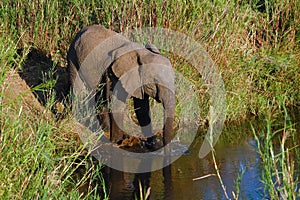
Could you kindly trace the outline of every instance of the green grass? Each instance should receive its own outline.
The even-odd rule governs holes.
[[[289,121],[285,121],[283,128],[272,132],[272,123],[271,119],[266,119],[267,130],[263,133],[257,132],[253,129],[254,134],[256,140],[258,144],[258,152],[260,155],[262,163],[261,167],[262,173],[261,181],[264,183],[265,196],[274,199],[296,199],[300,197],[299,182],[298,178],[299,174],[299,145],[297,137],[297,133],[293,124],[289,124]],[[288,118],[286,111],[286,119]]]
[[[223,0],[209,1],[160,0],[156,1],[139,0],[135,1],[123,1],[119,0],[103,1],[88,0],[84,1],[49,1],[1,0],[0,5],[0,127],[0,195],[8,199],[15,198],[20,199],[59,198],[81,198],[80,186],[87,184],[94,178],[101,176],[96,166],[90,164],[89,158],[80,158],[84,147],[78,143],[64,120],[60,121],[44,116],[37,116],[29,109],[25,109],[21,95],[15,100],[4,102],[5,79],[9,70],[15,68],[21,69],[31,49],[38,49],[59,66],[66,66],[66,55],[70,42],[82,27],[96,23],[119,32],[139,27],[159,27],[172,29],[186,34],[199,42],[209,53],[221,72],[227,93],[227,122],[240,121],[250,116],[276,118],[282,117],[282,99],[285,99],[284,107],[299,107],[300,69],[300,29],[300,0],[265,0],[263,5],[257,0],[227,2]],[[204,117],[208,110],[208,95],[196,70],[177,55],[168,55],[175,68],[194,83]],[[288,161],[287,150],[283,149],[276,157],[283,173],[286,165],[293,166]],[[264,162],[270,162],[271,157],[268,152],[272,144],[260,143],[260,154],[266,157]],[[49,79],[49,83],[35,88],[51,93],[56,78],[44,77]],[[76,169],[82,166],[88,166],[92,169],[81,177],[76,177]],[[288,185],[284,179],[280,188],[289,194],[294,185]],[[89,186],[85,198],[93,198],[97,189]],[[48,95],[47,110],[55,105],[53,96]],[[273,172],[265,177],[266,187],[270,187]],[[267,135],[256,131],[257,135],[267,136],[273,133],[268,130]],[[271,195],[277,195],[272,193],[272,188],[267,188]],[[297,145],[295,137],[292,142]],[[299,150],[296,154],[299,159]],[[22,50],[21,56],[18,50]]]
[[[70,125],[66,122],[57,123],[54,117],[49,117],[49,113],[45,113],[37,115],[33,114],[33,109],[27,110],[22,102],[22,95],[17,97],[16,102],[3,103],[1,111],[1,132],[0,139],[1,143],[0,148],[1,153],[0,160],[0,178],[1,182],[0,186],[0,195],[2,199],[46,199],[50,198],[55,199],[79,199],[99,198],[99,191],[106,188],[104,182],[94,187],[89,187],[83,192],[79,189],[84,187],[93,181],[102,177],[100,170],[102,164],[93,164],[90,157],[85,155],[85,147],[77,141],[75,135],[71,135],[70,130]],[[80,171],[79,168],[86,168],[89,170]]]
[[[31,45],[41,50],[53,60],[57,62],[63,67],[66,63],[66,53],[71,40],[82,27],[96,23],[119,32],[139,27],[158,27],[169,28],[183,33],[195,39],[204,46],[217,64],[221,73],[226,86],[228,102],[228,120],[239,120],[250,115],[260,116],[267,108],[269,101],[276,101],[276,96],[285,96],[289,99],[285,102],[289,106],[299,105],[299,76],[300,72],[299,53],[299,46],[300,36],[299,32],[300,16],[299,12],[300,2],[295,0],[289,1],[265,0],[265,5],[260,5],[258,0],[229,2],[220,0],[216,1],[153,1],[149,2],[141,0],[137,1],[96,1],[92,0],[84,1],[57,1],[45,2],[33,1],[29,2],[20,0],[13,2],[5,0],[1,3],[0,15],[2,19],[1,30],[4,34],[9,35],[19,48],[25,48]],[[199,89],[199,96],[202,96],[201,87],[202,83],[196,70],[191,69],[187,74],[186,66],[175,55],[171,59],[175,68],[193,81]]]
[[[53,98],[49,97],[44,111],[34,107],[28,101],[28,91],[22,91],[11,99],[8,95],[10,90],[18,88],[8,88],[9,82],[9,74],[13,67],[19,66],[25,58],[17,55],[17,47],[13,40],[2,35],[0,37],[0,51],[1,55],[0,82],[1,87],[0,92],[0,172],[0,193],[1,199],[80,199],[92,199],[99,198],[99,191],[104,191],[102,197],[103,199],[107,197],[105,185],[102,176],[100,172],[101,164],[92,164],[90,156],[83,156],[85,151],[84,145],[80,144],[74,135],[70,132],[71,128],[67,119],[59,122],[48,111],[54,104]],[[48,92],[53,88],[53,81],[55,81],[49,73],[49,77],[44,77],[44,79],[49,79],[49,83],[33,89]],[[99,186],[91,187],[87,188],[84,192],[80,191],[83,186],[90,183],[94,179],[101,180]],[[79,173],[79,168],[89,168],[86,171]]]

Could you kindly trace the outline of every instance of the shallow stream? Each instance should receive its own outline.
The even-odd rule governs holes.
[[[203,138],[200,132],[191,145],[187,153],[181,156],[169,166],[162,169],[146,173],[142,173],[136,174],[119,171],[105,166],[102,171],[105,180],[107,191],[110,199],[123,200],[140,199],[140,185],[143,189],[143,196],[145,196],[147,188],[150,188],[150,195],[149,199],[158,200],[162,199],[173,200],[192,199],[190,200],[205,199],[227,199],[224,190],[221,185],[220,180],[216,174],[215,164],[211,153],[201,160],[198,156],[199,150],[203,142]],[[257,151],[257,143],[253,136],[252,125],[259,135],[266,132],[266,120],[261,121],[256,121],[237,126],[226,126],[215,147],[215,154],[218,167],[228,198],[232,199],[239,189],[239,199],[264,199],[269,197],[264,190],[264,186],[262,182],[262,166],[260,157]],[[122,162],[128,159],[118,156],[117,161]],[[299,169],[298,161],[292,158],[295,162],[295,170]],[[279,143],[275,144],[275,153],[278,153]],[[279,130],[283,126],[278,124],[278,128],[274,127],[274,130]],[[299,128],[296,128],[296,136],[299,136]],[[187,146],[182,146],[183,151],[187,150]],[[299,150],[299,146],[292,145]],[[298,174],[298,181],[300,176]]]
[[[133,199],[136,195],[134,188],[140,187],[137,180],[141,180],[144,189],[151,187],[151,192],[150,199],[168,199],[172,200],[191,199],[225,199],[224,192],[217,176],[213,160],[211,154],[202,159],[197,156],[203,140],[199,136],[190,147],[190,152],[182,156],[167,168],[149,173],[139,174],[126,173],[108,168],[105,171],[108,183],[110,199]],[[264,188],[261,182],[260,159],[256,149],[256,141],[248,134],[243,132],[246,130],[252,131],[244,127],[236,128],[230,130],[235,132],[231,134],[237,135],[233,142],[229,140],[224,141],[220,140],[215,147],[218,166],[223,182],[226,187],[227,194],[232,198],[232,191],[236,192],[235,182],[242,173],[244,171],[239,188],[241,199],[260,199],[264,197]],[[198,180],[194,180],[207,175],[208,177]]]

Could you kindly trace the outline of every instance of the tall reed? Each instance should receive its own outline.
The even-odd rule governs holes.
[[[264,184],[265,194],[266,197],[270,197],[272,199],[296,199],[300,197],[299,181],[296,174],[299,174],[299,168],[296,167],[298,162],[299,156],[293,152],[299,152],[299,143],[294,143],[294,139],[296,132],[293,124],[289,124],[289,122],[285,120],[289,117],[284,107],[285,119],[284,128],[272,132],[272,122],[270,119],[266,119],[267,132],[263,133],[257,133],[253,128],[254,135],[257,142],[258,147],[258,151],[260,155],[262,163],[262,175],[261,179]]]

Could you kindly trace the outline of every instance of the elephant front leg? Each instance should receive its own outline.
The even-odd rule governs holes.
[[[145,94],[145,95],[144,99],[134,98],[136,97],[133,98],[134,104],[134,108],[139,124],[141,128],[142,133],[147,139],[146,145],[151,148],[154,144],[154,137],[152,128],[150,112],[149,101],[149,96]]]

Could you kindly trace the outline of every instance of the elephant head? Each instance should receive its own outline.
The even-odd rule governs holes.
[[[114,61],[111,65],[109,71],[109,76],[112,81],[113,88],[115,89],[119,100],[125,102],[126,97],[130,96],[133,98],[135,111],[144,136],[151,138],[152,132],[151,119],[149,111],[149,97],[153,98],[157,101],[163,103],[165,117],[164,120],[165,123],[163,132],[164,144],[169,143],[171,139],[172,125],[174,117],[175,100],[174,87],[174,75],[170,61],[166,57],[162,56],[156,47],[152,45],[146,45],[146,48],[142,48],[131,50],[131,48],[127,46],[122,47],[113,51],[111,55],[115,55]],[[123,54],[124,50],[123,48],[125,48],[126,53]]]
[[[86,28],[78,33],[69,50],[68,55],[68,59],[72,86],[76,85],[75,77],[79,77],[87,86],[91,91],[96,89],[100,82],[107,84],[105,95],[103,98],[110,101],[113,96],[119,101],[125,103],[127,97],[132,97],[134,102],[134,107],[138,121],[143,133],[148,139],[150,145],[152,141],[152,130],[149,103],[149,97],[153,98],[162,104],[164,108],[164,123],[163,134],[164,144],[171,142],[172,129],[172,125],[174,118],[175,103],[174,82],[174,75],[170,61],[162,55],[154,45],[147,45],[144,47],[136,43],[130,42],[125,38],[114,32],[106,29],[100,26],[95,25]],[[116,143],[123,138],[124,133],[122,130],[122,112],[116,112],[109,115],[110,124],[106,125],[110,126],[111,140]]]

